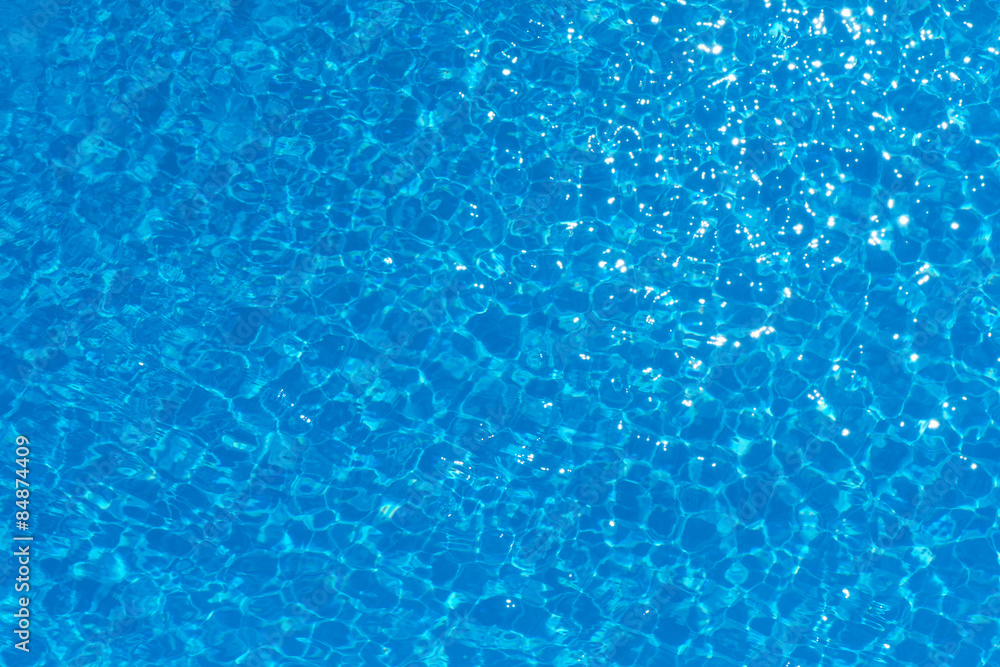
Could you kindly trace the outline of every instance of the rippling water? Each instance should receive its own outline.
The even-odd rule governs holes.
[[[864,6],[761,2],[536,3],[308,2],[22,3],[0,18],[3,77],[0,148],[0,292],[8,306],[0,346],[7,439],[32,438],[32,654],[1,648],[4,664],[87,665],[649,665],[998,665],[997,381],[1000,280],[997,276],[998,3],[895,1]],[[0,565],[13,585],[15,562]]]

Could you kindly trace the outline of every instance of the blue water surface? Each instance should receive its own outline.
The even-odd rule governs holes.
[[[31,653],[14,648],[16,558],[4,556],[3,665],[120,666],[504,665],[699,667],[1000,665],[997,507],[999,240],[1000,7],[995,0],[827,4],[756,0],[476,2],[8,0],[0,18],[0,297],[0,393],[13,535],[16,435],[31,439]]]

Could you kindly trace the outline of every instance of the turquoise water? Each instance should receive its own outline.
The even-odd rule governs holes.
[[[1000,279],[997,275],[998,5],[994,2],[831,5],[769,2],[379,3],[238,1],[36,3],[16,0],[0,21],[4,86],[0,92],[0,293],[7,308],[0,326],[0,396],[13,481],[17,434],[31,438],[31,654],[14,649],[12,603],[0,662],[59,666],[376,665],[794,666],[999,664],[996,499]],[[13,595],[17,561],[8,556],[0,566]]]

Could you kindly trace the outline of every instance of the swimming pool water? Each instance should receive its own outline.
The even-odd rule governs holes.
[[[748,1],[451,3],[234,0],[152,3],[13,0],[0,23],[4,85],[0,107],[0,293],[6,306],[0,342],[5,443],[23,433],[32,441],[32,653],[0,646],[3,665],[318,665],[967,666],[1000,664],[997,512],[998,308],[998,4],[992,1],[844,4]],[[12,556],[0,564],[12,592],[17,565]]]

